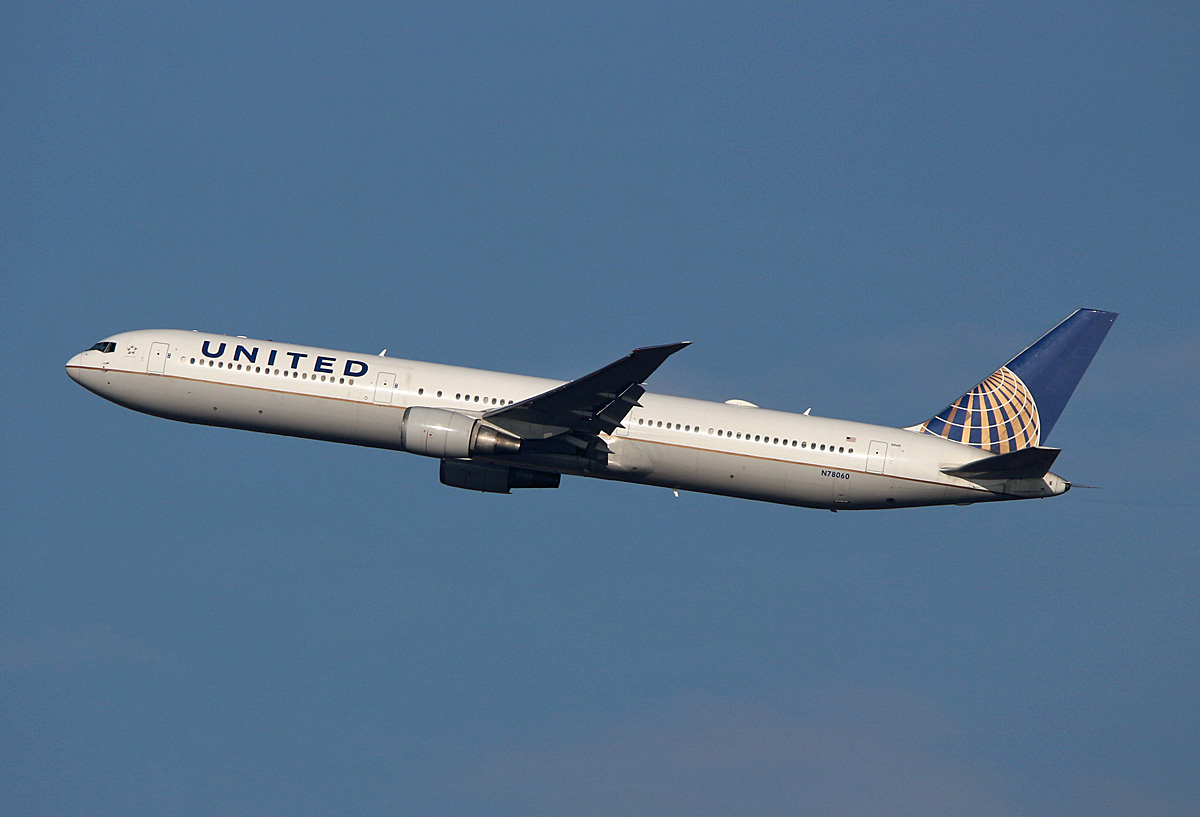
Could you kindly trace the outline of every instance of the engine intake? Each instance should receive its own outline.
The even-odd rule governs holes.
[[[521,440],[468,415],[446,409],[426,407],[411,407],[405,409],[400,426],[402,449],[411,453],[441,458],[465,458],[477,455],[517,454],[520,450]]]

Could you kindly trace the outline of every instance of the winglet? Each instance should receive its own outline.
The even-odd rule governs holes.
[[[624,364],[624,373],[628,376],[633,376],[636,383],[643,383],[669,356],[691,344],[691,340],[675,343],[639,348],[634,350],[623,360],[611,365],[616,366]]]

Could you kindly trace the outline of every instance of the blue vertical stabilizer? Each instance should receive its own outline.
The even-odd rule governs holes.
[[[1079,308],[1044,336],[938,414],[914,429],[1001,454],[1043,444],[1116,318],[1117,313]]]

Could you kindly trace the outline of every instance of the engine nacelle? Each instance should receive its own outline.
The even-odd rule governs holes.
[[[557,473],[545,472],[466,460],[452,460],[446,459],[441,462],[440,479],[443,484],[453,487],[484,492],[509,493],[512,489],[531,488],[558,488],[562,476]]]
[[[514,454],[519,453],[521,444],[520,439],[483,423],[479,419],[451,410],[427,407],[411,407],[404,410],[400,426],[402,449],[411,453],[441,458],[465,458],[477,455]]]

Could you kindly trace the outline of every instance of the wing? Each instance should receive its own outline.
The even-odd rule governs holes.
[[[543,393],[514,404],[487,412],[482,416],[489,422],[524,439],[545,439],[569,433],[578,441],[593,438],[602,433],[610,434],[621,425],[625,417],[645,392],[641,384],[672,354],[687,346],[690,342],[670,344],[636,349],[625,357],[590,374]]]

